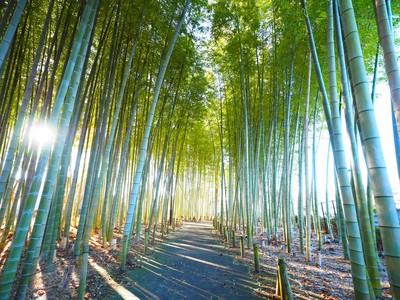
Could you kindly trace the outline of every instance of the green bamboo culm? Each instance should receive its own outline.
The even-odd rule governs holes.
[[[252,169],[250,155],[250,141],[251,130],[249,130],[249,117],[248,108],[249,104],[248,95],[248,90],[246,86],[245,73],[245,66],[243,52],[243,48],[241,34],[240,20],[236,14],[235,19],[235,26],[238,34],[239,50],[240,76],[241,79],[240,84],[243,91],[242,99],[241,100],[243,108],[244,135],[243,139],[244,139],[243,169],[244,191],[245,196],[244,203],[246,218],[247,245],[249,249],[252,243],[253,233],[253,221],[251,217],[252,207],[251,203],[253,202],[253,195],[251,192],[251,179]]]
[[[294,299],[292,293],[286,269],[286,265],[284,259],[282,258],[278,258],[277,263],[278,263],[277,282],[277,292],[281,297],[282,300],[290,300]]]
[[[171,56],[182,26],[184,22],[186,13],[190,4],[190,0],[186,0],[181,18],[177,25],[176,30],[168,50],[163,61],[158,74],[155,85],[153,99],[147,120],[144,135],[143,135],[139,153],[138,162],[134,178],[130,196],[128,210],[124,227],[124,230],[121,245],[121,269],[125,268],[127,254],[130,243],[130,235],[132,231],[133,221],[135,216],[138,199],[139,190],[145,163],[147,156],[147,152],[150,134],[155,113],[161,89],[164,78],[169,62]]]
[[[16,274],[17,268],[23,249],[25,239],[27,235],[38,194],[50,155],[50,147],[47,147],[41,152],[38,164],[28,196],[23,215],[17,227],[7,263],[4,269],[3,276],[0,283],[1,294],[0,299],[8,299],[11,292],[12,285]],[[53,108],[48,122],[52,129],[56,127],[60,117],[62,107],[67,94],[69,84],[71,80],[81,47],[90,14],[94,6],[98,2],[93,0],[88,2],[84,12],[78,34],[75,40],[73,49],[63,76],[63,80],[58,90]],[[37,236],[41,239],[42,232],[38,226],[38,231]],[[33,272],[27,271],[26,276],[30,277]],[[36,223],[42,220],[36,216]],[[36,253],[36,249],[33,253],[32,254]],[[40,241],[39,246],[40,248],[41,240]]]
[[[0,224],[2,224],[12,193],[14,185],[12,180],[8,180],[8,178],[15,178],[18,171],[17,167],[21,163],[23,154],[27,149],[21,145],[18,147],[19,141],[25,138],[21,136],[28,134],[23,132],[23,125],[27,118],[28,120],[26,128],[30,128],[30,122],[33,122],[32,116],[27,111],[30,99],[34,85],[35,79],[40,61],[42,50],[45,44],[45,40],[47,35],[51,18],[51,14],[54,6],[54,1],[51,1],[49,4],[45,22],[42,31],[39,44],[37,48],[36,52],[23,98],[14,127],[11,139],[2,162],[3,166],[0,173],[0,200],[1,204],[0,209]],[[2,243],[0,241],[0,249],[7,238],[10,226],[6,226],[3,235]],[[8,218],[7,223],[9,224],[13,223],[14,218]],[[13,207],[18,203],[14,202]],[[14,159],[14,164],[12,163]]]
[[[243,235],[241,236],[240,237],[240,249],[241,257],[244,257],[245,255],[245,250],[244,239]]]
[[[56,204],[56,200],[53,196],[56,185],[57,174],[61,160],[64,145],[67,137],[68,127],[72,116],[73,108],[75,102],[80,79],[82,75],[84,62],[87,55],[87,51],[97,9],[97,3],[88,3],[94,6],[89,6],[90,17],[85,25],[85,33],[80,48],[74,69],[69,90],[67,92],[61,119],[59,123],[57,137],[54,149],[49,160],[46,180],[36,217],[26,256],[24,263],[17,293],[17,298],[23,298],[27,291],[29,281],[33,279],[33,274],[35,274],[37,262],[39,258],[40,251],[44,236],[46,225],[49,224],[48,230],[53,231],[52,227],[54,222],[54,214],[53,217],[53,223],[47,223],[51,203]],[[55,206],[52,212],[55,213]],[[48,259],[52,261],[53,257]]]
[[[148,228],[145,228],[145,251],[144,249],[145,255],[148,255],[149,253],[148,249],[149,241],[149,232]]]
[[[353,193],[356,204],[356,208],[360,229],[365,260],[369,277],[369,281],[373,287],[374,293],[378,298],[382,298],[382,293],[379,274],[377,266],[377,257],[375,249],[376,247],[372,235],[368,212],[364,186],[361,174],[361,165],[358,156],[358,145],[354,130],[354,114],[351,102],[351,98],[348,86],[348,78],[344,61],[344,52],[341,34],[341,29],[340,22],[336,19],[337,43],[339,61],[341,68],[341,76],[343,95],[345,106],[345,115],[347,130],[350,140],[352,155],[352,170],[353,175],[352,179]],[[338,19],[337,7],[336,4],[334,9],[333,1],[330,1],[328,7],[328,51],[329,71],[330,93],[332,116],[340,117],[339,106],[339,100],[337,95],[336,80],[336,63],[334,45],[334,18]]]
[[[254,269],[256,273],[258,273],[260,272],[260,268],[259,253],[259,249],[258,244],[254,243],[253,245],[254,261]]]
[[[41,34],[40,41],[35,57],[27,85],[25,89],[24,95],[14,127],[11,139],[7,149],[5,157],[3,157],[2,166],[0,169],[0,200],[1,204],[0,209],[0,224],[2,224],[3,220],[10,197],[13,185],[12,183],[8,181],[8,178],[15,178],[18,168],[13,167],[13,161],[15,158],[14,166],[18,166],[22,158],[23,149],[16,151],[20,139],[23,132],[23,124],[26,116],[28,115],[27,110],[34,83],[41,55],[45,42],[46,34],[48,30],[50,19],[46,17],[46,21],[43,26],[43,30]],[[13,23],[18,21],[22,13],[23,7],[26,3],[26,1],[19,1],[18,5],[14,12],[13,19],[7,29],[7,31],[0,45],[0,79],[5,65],[1,62],[2,56],[7,54],[8,48],[10,44],[7,40],[14,35],[15,31]],[[49,5],[48,13],[51,17],[51,11],[55,2],[51,2]],[[5,237],[8,235],[3,233]],[[9,32],[14,30],[14,33]],[[20,154],[16,155],[17,151]]]
[[[351,0],[340,0],[341,23],[343,24],[343,34],[348,62],[351,85],[353,88],[353,96],[355,103],[359,120],[363,147],[372,188],[375,199],[383,246],[385,251],[385,257],[393,299],[400,299],[400,228],[399,221],[388,174],[384,158],[373,105],[371,98],[367,75],[357,26],[353,6]]]
[[[311,262],[311,204],[310,206],[311,198],[311,194],[309,180],[310,180],[309,175],[308,144],[308,136],[309,110],[310,100],[311,86],[312,64],[312,55],[310,50],[309,59],[308,69],[307,84],[307,94],[304,113],[303,128],[303,140],[304,142],[302,151],[304,156],[304,170],[305,192],[305,224],[304,228],[305,234],[305,249],[306,261]],[[300,239],[302,239],[303,233],[303,221],[298,223],[301,227],[298,233],[301,235]],[[303,209],[303,206],[300,200],[301,205],[300,209]]]
[[[3,64],[6,60],[6,57],[9,49],[11,45],[18,25],[24,9],[26,4],[27,0],[20,0],[17,5],[14,11],[14,13],[5,33],[3,39],[0,44],[0,70],[3,70]],[[0,72],[0,78],[2,74]]]
[[[228,231],[229,233],[228,228],[227,226],[224,226],[224,233],[225,241],[228,242],[229,242],[229,236]]]
[[[338,237],[339,243],[343,244],[342,245],[342,247],[343,255],[344,259],[349,260],[350,256],[349,251],[347,237],[346,226],[344,218],[344,214],[342,206],[341,197],[340,195],[336,173],[334,173],[335,183],[335,194],[337,210],[337,219]]]
[[[394,33],[392,25],[392,19],[391,14],[390,1],[384,0],[373,0],[378,33],[382,50],[388,81],[391,93],[392,108],[393,114],[394,112],[397,128],[397,133],[400,133],[400,70],[398,62],[398,51],[395,44]]]
[[[99,214],[95,212],[101,212],[98,208],[101,196],[100,197],[103,180],[105,176],[109,161],[109,157],[111,152],[111,145],[114,138],[116,127],[117,117],[121,108],[121,97],[119,97],[114,113],[114,118],[112,121],[108,138],[105,143],[104,152],[100,162],[97,167],[98,176],[92,190],[93,193],[91,198],[87,198],[89,203],[88,208],[84,222],[81,222],[84,217],[81,213],[80,226],[77,233],[81,232],[81,235],[77,234],[75,254],[80,253],[80,243],[82,246],[82,253],[80,259],[82,263],[80,274],[80,281],[79,286],[78,299],[83,299],[85,294],[86,286],[86,280],[88,264],[89,250],[89,241],[93,226],[95,222],[95,218],[99,218]],[[102,147],[103,141],[99,141],[99,147]],[[105,118],[101,121],[105,123]]]
[[[157,228],[157,224],[154,224],[153,228],[152,237],[152,244],[156,243],[155,242],[155,235]]]
[[[349,243],[351,267],[355,297],[358,299],[370,299],[369,291],[360,233],[360,229],[358,223],[354,199],[349,180],[348,173],[347,161],[345,153],[340,118],[338,114],[338,107],[337,102],[329,104],[328,96],[325,86],[319,61],[315,42],[305,0],[301,0],[301,4],[304,11],[304,14],[311,52],[319,87],[322,94],[322,102],[330,136],[338,182],[342,199],[347,230]]]

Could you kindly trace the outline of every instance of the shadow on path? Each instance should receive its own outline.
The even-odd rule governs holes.
[[[127,288],[140,299],[262,299],[253,292],[258,287],[251,275],[249,268],[244,265],[236,263],[231,256],[225,255],[226,251],[224,247],[212,233],[213,228],[211,222],[200,222],[198,223],[185,223],[179,231],[175,232],[165,241],[155,249],[153,254],[147,257],[141,262],[142,268],[129,272],[128,277],[135,283]]]

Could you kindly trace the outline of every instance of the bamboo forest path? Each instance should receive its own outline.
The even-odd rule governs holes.
[[[258,287],[253,278],[249,267],[235,261],[234,257],[228,254],[225,247],[213,232],[212,222],[200,222],[198,223],[184,223],[183,227],[169,236],[169,238],[160,245],[156,247],[153,254],[143,259],[141,263],[142,267],[128,273],[128,277],[135,283],[127,288],[140,299],[260,299],[255,292]],[[121,299],[118,295],[115,299]]]

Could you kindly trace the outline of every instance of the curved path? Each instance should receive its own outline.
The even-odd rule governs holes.
[[[254,292],[258,287],[254,280],[248,267],[235,261],[231,255],[227,255],[224,246],[212,232],[213,228],[211,222],[201,222],[197,223],[185,223],[180,230],[170,235],[168,239],[156,247],[153,254],[147,257],[141,262],[142,268],[130,272],[128,276],[135,284],[126,288],[140,299],[260,299]]]

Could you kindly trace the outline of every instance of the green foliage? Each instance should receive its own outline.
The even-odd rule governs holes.
[[[268,189],[270,172],[280,178],[282,170],[286,101],[291,96],[289,119],[289,148],[296,148],[295,119],[297,113],[304,116],[309,48],[300,1],[288,0],[223,0],[217,1],[193,0],[171,57],[160,91],[160,102],[156,109],[150,141],[153,148],[146,163],[149,170],[148,182],[162,155],[161,147],[169,134],[171,138],[167,145],[165,169],[172,187],[164,196],[166,200],[177,199],[176,210],[183,210],[186,193],[175,189],[185,184],[199,187],[200,177],[211,186],[218,186],[225,180],[227,185],[226,210],[231,222],[245,223],[242,216],[256,210],[256,200],[247,207],[233,206],[233,194],[238,199],[244,198],[246,189],[239,180],[243,180],[244,169],[251,169],[248,187],[254,188],[252,197],[258,199],[264,178]],[[121,1],[101,0],[86,70],[82,77],[73,114],[77,119],[69,124],[68,135],[74,136],[72,157],[81,143],[80,153],[84,158],[74,171],[75,186],[65,191],[64,206],[68,198],[72,199],[73,211],[77,211],[86,185],[90,194],[93,183],[87,165],[88,160],[101,161],[105,156],[105,145],[111,138],[109,168],[103,172],[107,179],[101,182],[100,209],[104,208],[104,215],[98,213],[94,224],[101,224],[106,217],[108,228],[114,228],[115,222],[125,218],[126,209],[123,199],[128,198],[151,104],[151,99],[157,91],[155,83],[182,12],[184,0],[161,0]],[[59,87],[68,87],[62,80],[82,16],[85,1],[56,1],[40,59],[39,66],[28,101],[28,109],[21,128],[17,128],[16,123],[47,11],[49,0],[28,1],[0,73],[0,158],[3,163],[13,132],[21,132],[7,163],[1,166],[4,190],[21,191],[20,195],[13,195],[9,203],[0,195],[0,210],[6,212],[15,204],[23,204],[36,166],[28,161],[35,161],[38,155],[37,148],[27,144],[31,123],[45,122],[54,108],[56,93]],[[371,73],[378,39],[372,3],[359,0],[353,1],[365,59]],[[311,0],[307,4],[324,79],[327,83],[326,9],[327,1]],[[117,115],[117,101],[129,55],[139,24],[140,30],[137,46],[122,102],[122,111]],[[31,171],[25,182],[9,178],[9,174],[18,169]],[[392,1],[393,20],[395,28],[400,22],[400,1]],[[11,20],[11,14],[4,17],[0,34],[1,41]],[[316,80],[311,81],[311,106],[316,98],[318,88]],[[152,193],[152,185],[148,184],[143,188],[143,204],[147,204],[147,196]],[[319,127],[325,126],[322,114],[322,106],[318,104],[317,121]],[[272,127],[277,129],[271,143],[271,157],[266,153]],[[0,16],[5,15],[9,0],[0,3]],[[111,122],[116,117],[118,121],[115,136],[111,136]],[[110,196],[117,185],[122,190],[115,199]],[[221,179],[221,162],[225,163],[225,179]],[[76,163],[71,159],[64,164],[72,169]],[[210,202],[206,205],[209,212],[216,212]],[[45,160],[43,170],[48,169],[49,162]],[[271,197],[270,190],[262,191],[266,196]],[[33,205],[39,203],[40,197],[35,197]],[[248,158],[248,166],[244,167],[243,160]],[[112,204],[102,203],[111,197]],[[16,220],[23,211],[11,217]],[[292,53],[294,61],[293,72],[291,68]],[[127,139],[126,152],[122,147]]]

